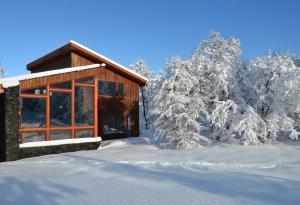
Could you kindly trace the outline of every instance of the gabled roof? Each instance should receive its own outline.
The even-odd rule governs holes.
[[[44,56],[28,64],[27,67],[28,70],[34,70],[34,68],[44,63],[61,55],[72,52],[78,53],[89,59],[91,59],[96,63],[103,63],[107,64],[110,69],[113,69],[118,72],[125,75],[130,77],[134,80],[141,85],[145,85],[148,81],[148,79],[134,71],[125,67],[118,63],[105,56],[100,54],[93,50],[82,45],[72,40],[70,42],[63,46]]]
[[[74,67],[61,69],[48,71],[30,74],[17,76],[4,78],[0,78],[0,86],[2,85],[3,88],[7,88],[17,86],[19,85],[20,81],[25,80],[33,79],[36,78],[50,76],[65,73],[73,72],[77,72],[89,69],[100,67],[104,67],[107,66],[103,63],[104,64],[95,64],[84,66]]]

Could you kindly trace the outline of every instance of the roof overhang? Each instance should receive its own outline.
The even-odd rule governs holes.
[[[71,40],[70,42],[65,45],[38,59],[32,62],[27,65],[27,69],[31,71],[48,61],[52,61],[51,60],[63,55],[73,52],[81,55],[88,59],[89,59],[96,63],[105,63],[107,66],[107,68],[117,72],[128,77],[142,86],[146,85],[148,81],[148,79],[134,71],[123,66],[107,57],[100,54],[76,42]]]
[[[2,89],[6,88],[13,87],[20,85],[20,81],[27,80],[44,77],[56,75],[73,72],[79,72],[85,70],[103,67],[106,67],[105,63],[101,63],[103,64],[95,64],[84,66],[74,67],[48,71],[30,74],[17,76],[12,77],[2,78],[0,80],[0,94],[1,92],[1,87]]]

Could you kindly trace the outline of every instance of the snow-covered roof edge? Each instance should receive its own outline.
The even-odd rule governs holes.
[[[0,80],[0,86],[1,84],[3,88],[7,88],[11,87],[18,86],[20,81],[23,80],[27,80],[36,78],[50,76],[65,73],[82,71],[83,70],[107,66],[104,64],[91,64],[93,65],[82,66],[67,68],[60,69],[42,72],[24,75],[16,76],[12,77],[2,78]]]
[[[100,142],[102,141],[101,137],[93,137],[91,138],[84,138],[66,139],[57,140],[47,141],[29,142],[20,144],[20,148],[37,147],[52,146],[68,144],[74,144],[85,143],[96,142]]]
[[[77,42],[73,40],[70,40],[70,43],[74,44],[79,47],[80,47],[85,50],[86,50],[91,53],[92,53],[97,56],[101,58],[106,60],[107,61],[111,62],[111,63],[116,65],[121,68],[139,77],[147,82],[150,81],[147,78],[136,72],[114,61],[107,57],[102,55],[95,51]]]

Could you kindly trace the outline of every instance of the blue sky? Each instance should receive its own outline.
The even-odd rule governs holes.
[[[165,61],[172,56],[177,55],[188,57],[208,35],[211,30],[218,31],[225,37],[235,37],[240,38],[243,58],[252,59],[256,56],[265,55],[269,48],[278,51],[289,50],[300,55],[300,1],[294,0],[202,0],[108,0],[104,1],[80,0],[45,0],[41,1],[35,0],[0,0],[0,63],[6,67],[6,76],[12,76],[26,73],[26,64],[71,40],[75,40],[108,57],[126,66],[130,65],[137,58],[144,58],[154,70],[164,67]]]

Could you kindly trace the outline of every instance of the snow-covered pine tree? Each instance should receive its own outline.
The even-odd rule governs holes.
[[[130,64],[131,69],[145,77],[149,80],[149,81],[146,86],[145,86],[141,88],[140,99],[140,119],[143,119],[141,123],[141,124],[145,125],[145,129],[149,129],[150,125],[149,116],[149,101],[152,99],[148,97],[150,96],[151,88],[153,85],[154,76],[152,71],[150,67],[147,65],[146,61],[142,59],[137,59],[131,66]]]
[[[190,74],[190,66],[188,62],[181,60],[178,56],[170,61],[166,64],[167,77],[163,82],[160,90],[154,99],[155,101],[155,114],[158,116],[153,125],[155,129],[155,139],[163,143],[166,147],[175,148],[182,148],[187,149],[201,146],[203,144],[208,144],[209,140],[207,138],[200,135],[201,128],[199,121],[201,114],[206,114],[206,112],[204,104],[199,96],[200,90],[201,88],[197,79]]]

